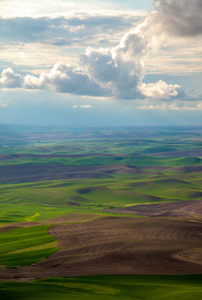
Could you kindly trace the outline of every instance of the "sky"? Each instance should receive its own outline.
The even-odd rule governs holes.
[[[202,125],[202,20],[201,16],[202,0],[127,0],[123,1],[117,0],[104,1],[98,0],[76,0],[72,1],[64,0],[0,0],[0,123],[26,124],[88,126],[155,125]]]

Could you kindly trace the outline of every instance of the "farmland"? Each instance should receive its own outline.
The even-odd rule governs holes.
[[[101,300],[106,298],[110,300],[122,299],[131,300],[129,299],[161,300],[180,299],[178,300],[194,299],[198,300],[201,299],[202,292],[201,285],[201,275],[189,276],[164,276],[124,275],[126,276],[117,275],[113,276],[76,277],[62,278],[56,278],[43,280],[33,281],[31,283],[13,282],[0,283],[1,293],[1,299],[5,300],[10,299],[24,300],[43,299],[48,298],[56,300],[70,299],[77,300],[98,299]]]
[[[153,128],[83,129],[26,127],[20,126],[15,129],[1,124],[0,130],[0,277],[1,299],[40,299],[38,294],[39,286],[44,298],[51,294],[53,299],[104,299],[108,293],[110,299],[175,299],[177,293],[179,299],[190,299],[187,295],[192,294],[192,299],[201,299],[202,289],[199,284],[202,272],[202,242],[201,238],[202,222],[202,131],[201,127],[187,128]],[[26,291],[27,297],[23,298],[22,291]]]

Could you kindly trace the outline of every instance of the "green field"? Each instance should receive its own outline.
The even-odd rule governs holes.
[[[80,158],[75,157],[67,158],[62,158],[58,157],[54,158],[42,158],[38,157],[18,159],[19,160],[11,159],[6,161],[0,162],[0,166],[6,165],[25,164],[29,165],[50,164],[74,165],[81,166],[97,165],[120,164],[128,164],[136,166],[163,166],[174,167],[194,165],[202,165],[202,160],[200,157],[194,158],[196,157],[178,157],[170,158],[147,156],[143,156],[137,157],[131,156],[125,157],[123,156],[113,157],[93,156],[89,156]]]
[[[38,205],[38,203],[33,204],[32,202],[16,200],[16,198],[12,199],[13,198],[6,198],[4,203],[3,200],[0,204],[0,208],[1,212],[0,217],[0,226],[4,226],[12,223],[21,222],[34,222],[52,218],[69,212],[69,209],[65,208],[60,208],[52,206],[42,206]]]
[[[66,299],[77,300],[100,300],[105,299],[113,300],[117,299],[132,300],[138,300],[142,299],[147,300],[189,300],[187,299],[199,300],[202,298],[201,275],[185,276],[145,276],[125,275],[123,276],[117,275],[115,276],[78,277],[72,278],[57,278],[35,281],[27,283],[8,282],[0,283],[1,300],[8,300],[12,299],[21,300],[47,299],[60,300]]]
[[[7,231],[9,232],[4,232],[0,234],[0,265],[2,268],[22,266],[23,265],[29,265],[33,264],[38,261],[42,260],[53,253],[59,249],[56,247],[57,243],[53,243],[55,240],[55,238],[49,235],[47,231],[51,226],[43,225],[45,226],[37,226],[25,228],[20,228]]]
[[[113,207],[117,208],[131,205],[151,203],[155,203],[190,200],[200,200],[202,195],[202,188],[201,183],[202,177],[201,173],[175,174],[163,174],[162,171],[160,175],[147,175],[143,174],[133,175],[126,174],[122,175],[115,175],[104,178],[96,179],[76,180],[60,180],[15,184],[5,184],[0,186],[0,204],[1,210],[0,223],[4,223],[22,221],[37,221],[50,218],[67,212],[74,207],[78,210],[98,210],[101,212],[106,208]]]

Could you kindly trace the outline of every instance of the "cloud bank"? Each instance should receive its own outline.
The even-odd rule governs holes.
[[[72,45],[77,44],[80,42],[91,42],[95,39],[102,44],[102,39],[109,39],[111,34],[115,34],[124,31],[128,28],[137,24],[144,18],[141,15],[133,16],[126,14],[110,15],[104,14],[100,15],[93,13],[74,11],[69,13],[65,16],[39,17],[38,18],[28,17],[0,18],[0,30],[1,42],[4,42],[8,44],[17,43],[40,43],[59,46]]]
[[[57,63],[49,73],[43,73],[38,76],[27,75],[23,77],[19,74],[15,74],[12,69],[5,69],[2,73],[0,81],[1,87],[8,88],[39,89],[53,90],[57,92],[98,97],[112,97],[122,99],[156,99],[161,100],[178,99],[187,100],[189,97],[181,86],[176,84],[170,85],[161,80],[155,83],[151,83],[147,84],[143,82],[145,72],[144,65],[146,57],[153,53],[157,52],[165,39],[165,36],[172,35],[188,36],[197,35],[202,33],[202,23],[200,14],[202,3],[198,0],[180,0],[176,2],[175,0],[155,0],[157,10],[149,14],[143,23],[126,33],[116,47],[95,49],[91,47],[87,48],[85,54],[81,55],[79,68],[74,68],[68,65],[61,63]]]
[[[157,104],[153,105],[153,104],[138,106],[137,109],[144,110],[164,110],[183,111],[201,111],[202,109],[202,103],[196,103],[194,106],[192,102],[190,105],[185,105],[182,103],[180,103],[180,104],[174,101],[173,103],[165,103]]]

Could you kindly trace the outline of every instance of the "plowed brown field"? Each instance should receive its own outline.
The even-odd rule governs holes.
[[[35,165],[23,164],[17,165],[10,165],[0,166],[0,184],[13,183],[31,182],[48,180],[71,179],[86,179],[99,178],[107,176],[111,174],[159,174],[160,171],[174,172],[181,173],[196,173],[202,171],[202,166],[194,166],[172,167],[166,167],[162,166],[154,167],[139,167],[127,164],[98,165],[81,166],[75,165],[44,164]]]
[[[195,200],[190,201],[181,201],[166,203],[151,204],[141,205],[131,206],[126,208],[109,210],[112,211],[121,213],[125,213],[143,216],[158,217],[168,216],[181,217],[185,216],[196,217],[202,217],[202,200]]]
[[[29,266],[11,270],[0,270],[0,278],[34,278],[64,276],[89,275],[104,274],[192,274],[202,273],[202,223],[201,219],[182,218],[136,218],[132,217],[104,217],[80,223],[64,225],[58,224],[49,229],[49,233],[57,238],[60,250],[56,252],[43,261],[39,262],[34,266]]]

